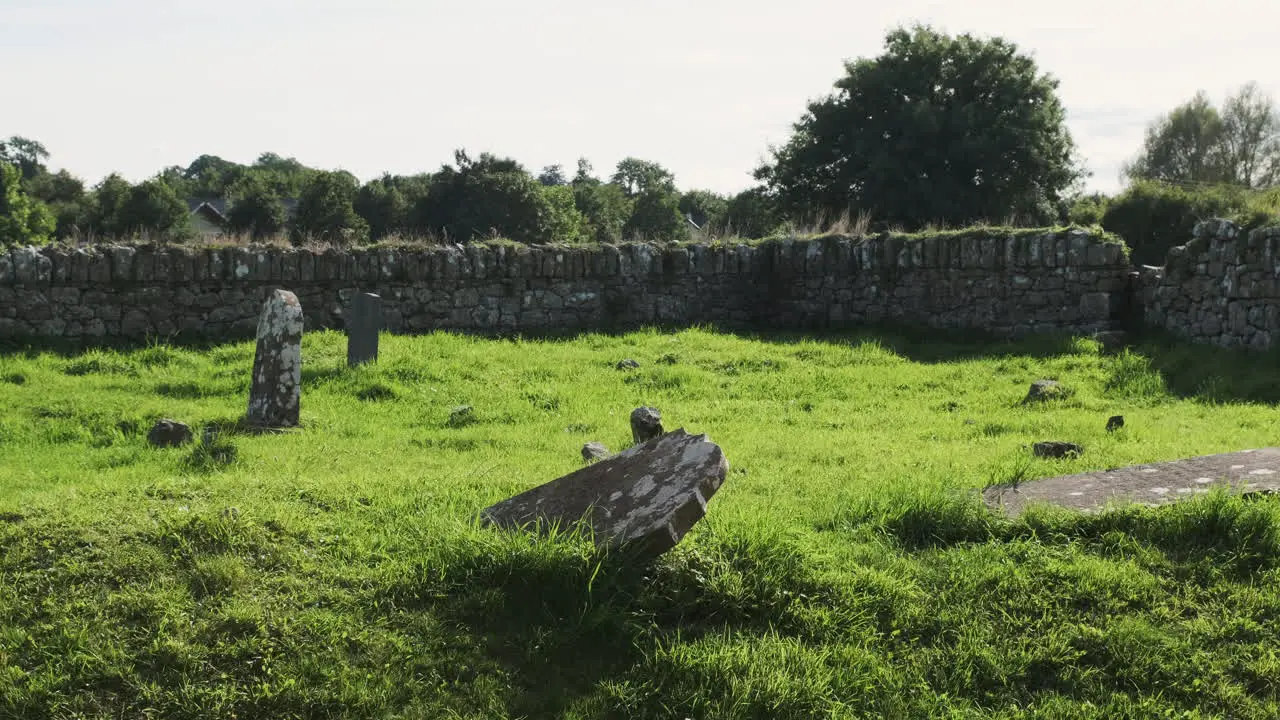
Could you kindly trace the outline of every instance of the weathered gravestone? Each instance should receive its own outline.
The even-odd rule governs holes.
[[[301,372],[301,355],[300,344],[303,331],[303,313],[296,295],[288,291],[276,289],[264,304],[257,331],[257,344],[246,423],[252,426],[267,428],[280,428],[297,426],[299,419]]]
[[[673,548],[705,513],[708,501],[723,484],[729,465],[720,447],[709,441],[705,435],[690,435],[680,428],[482,510],[481,517],[483,524],[511,529],[532,525],[544,531],[555,525],[565,529],[582,520],[589,524],[597,545],[625,547],[640,557],[655,557]]]
[[[379,333],[382,320],[382,301],[380,296],[372,293],[359,293],[353,297],[349,311],[345,320],[346,331],[348,339],[348,366],[353,367],[368,362],[376,361],[378,354]]]
[[[633,433],[633,439],[636,444],[643,443],[663,434],[660,412],[656,408],[643,407],[634,409],[630,417],[630,422]]]

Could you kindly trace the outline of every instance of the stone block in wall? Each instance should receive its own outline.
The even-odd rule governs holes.
[[[219,283],[225,276],[227,265],[224,250],[217,248],[209,248],[199,253],[194,266],[196,280],[206,280]]]
[[[1104,321],[1110,319],[1112,312],[1112,294],[1105,292],[1082,293],[1079,303],[1079,317],[1087,322]]]
[[[253,278],[254,262],[253,251],[246,247],[233,247],[226,250],[224,256],[227,267],[228,279],[240,282],[250,282]]]
[[[69,281],[71,269],[70,264],[71,260],[69,250],[58,247],[46,247],[41,250],[41,254],[51,261],[50,282],[55,285],[63,285]]]
[[[1193,229],[1193,237],[1200,240],[1234,240],[1239,234],[1240,230],[1239,226],[1225,219],[1216,218],[1198,222]]]
[[[402,266],[400,254],[395,248],[382,248],[377,251],[376,256],[379,270],[378,277],[381,281],[386,282],[402,279]]]
[[[109,250],[112,267],[112,281],[119,283],[126,283],[133,281],[133,263],[136,252],[134,248],[125,246],[112,246]]]
[[[293,284],[299,282],[299,262],[301,253],[296,248],[287,248],[278,251],[279,275],[279,282]]]
[[[149,246],[138,247],[134,258],[132,279],[134,283],[145,284],[157,281],[156,272],[156,249]]]
[[[20,285],[34,286],[47,284],[51,281],[53,264],[51,259],[34,247],[21,247],[10,250],[9,257],[12,264],[12,275],[14,283]]]

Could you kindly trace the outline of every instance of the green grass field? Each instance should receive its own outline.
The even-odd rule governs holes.
[[[230,430],[244,412],[254,347],[247,342],[198,350],[155,346],[129,351],[14,350],[0,355],[0,718],[176,718],[920,718],[1272,718],[1280,716],[1280,501],[1215,494],[1162,510],[1130,508],[1095,517],[1043,510],[1011,522],[987,513],[973,491],[988,484],[1278,444],[1280,371],[1276,358],[1153,342],[1116,356],[1083,339],[984,344],[866,334],[817,338],[745,337],[690,330],[538,341],[385,336],[378,365],[347,371],[343,336],[327,331],[304,338],[303,430],[283,435],[245,435]],[[704,522],[655,565],[637,568],[573,535],[539,539],[478,528],[471,518],[491,503],[582,466],[579,448],[592,439],[619,450],[629,445],[628,413],[641,404],[661,408],[667,428],[704,432],[723,447],[732,467]],[[153,450],[144,436],[158,417],[226,428],[217,447]],[[1047,438],[1082,443],[1083,458],[1055,461],[1032,459],[1029,444]],[[1019,405],[1031,381],[1057,378],[1071,393],[1037,408]],[[451,407],[473,405],[474,423],[450,424]],[[1111,436],[1103,428],[1111,414],[1125,414],[1127,427]],[[613,369],[627,356],[643,363],[637,372]]]

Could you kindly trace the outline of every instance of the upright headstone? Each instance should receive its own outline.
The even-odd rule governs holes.
[[[353,367],[368,362],[376,361],[378,353],[379,332],[381,328],[382,312],[382,303],[380,295],[368,293],[359,293],[353,297],[351,305],[346,321],[346,328],[348,339],[348,366]]]
[[[301,352],[300,345],[304,323],[302,310],[295,293],[277,289],[268,298],[264,304],[257,331],[257,345],[246,421],[249,425],[268,428],[292,427],[298,425],[299,417],[301,374]]]
[[[642,407],[634,410],[630,417],[630,422],[633,433],[633,439],[636,444],[640,444],[657,437],[663,435],[663,428],[661,424],[661,414],[656,408]]]

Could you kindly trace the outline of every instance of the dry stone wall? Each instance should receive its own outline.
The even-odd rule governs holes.
[[[1141,269],[1142,322],[1145,326],[1164,329],[1193,342],[1263,350],[1280,338],[1280,226],[1246,232],[1226,220],[1212,220],[1197,224],[1192,242],[1170,249],[1164,267],[1147,266]]]
[[[0,252],[0,337],[68,338],[88,341],[173,336],[223,339],[252,337],[264,299],[276,288],[295,292],[303,308],[307,329],[340,328],[351,298],[361,291],[382,297],[384,328],[398,333],[446,329],[496,333],[618,329],[654,324],[711,324],[730,329],[829,329],[881,323],[1019,334],[1047,330],[1090,332],[1109,329],[1123,302],[1129,268],[1122,246],[1077,230],[1010,237],[992,234],[928,237],[827,238],[773,241],[757,245],[666,247],[638,244],[584,248],[487,246],[351,250],[254,247],[202,248],[125,246],[21,248]]]

